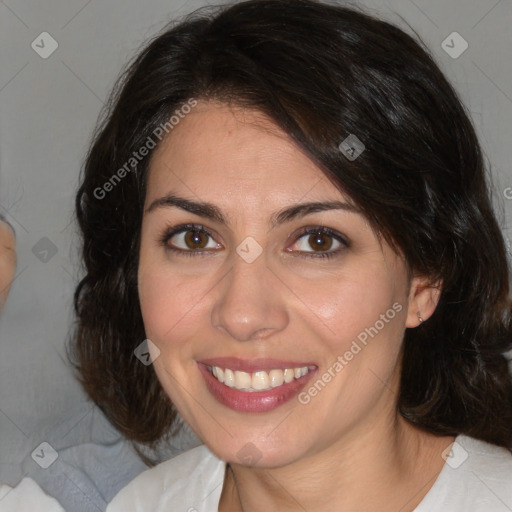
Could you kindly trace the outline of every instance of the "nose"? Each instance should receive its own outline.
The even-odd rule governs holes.
[[[232,268],[217,286],[217,294],[212,311],[212,323],[213,327],[222,331],[237,341],[248,341],[266,338],[285,329],[289,321],[289,317],[286,307],[286,288],[267,265],[264,254],[260,255],[255,261],[248,263],[236,253]]]

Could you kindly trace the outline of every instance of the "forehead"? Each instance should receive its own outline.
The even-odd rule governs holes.
[[[155,151],[150,162],[147,193],[147,202],[171,189],[219,203],[229,200],[229,205],[239,201],[241,205],[256,201],[266,203],[288,203],[306,198],[310,200],[348,200],[326,177],[316,164],[299,149],[288,135],[262,113],[216,103],[200,101],[173,129]]]

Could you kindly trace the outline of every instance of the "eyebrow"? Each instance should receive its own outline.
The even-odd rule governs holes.
[[[195,201],[170,193],[153,201],[144,213],[149,213],[159,208],[169,208],[176,207],[191,213],[208,219],[224,225],[230,224],[218,206],[211,203]],[[353,205],[342,201],[334,201],[320,202],[314,202],[300,203],[280,210],[272,215],[270,222],[272,228],[284,223],[289,222],[297,218],[301,218],[313,213],[332,210],[342,210],[354,213],[361,213],[360,209]]]

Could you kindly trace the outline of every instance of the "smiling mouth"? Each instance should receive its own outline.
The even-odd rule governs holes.
[[[312,365],[299,367],[292,367],[284,369],[261,370],[250,373],[245,371],[233,370],[216,366],[206,365],[211,373],[218,381],[231,388],[241,391],[251,392],[266,391],[283,386],[306,375],[317,367]]]

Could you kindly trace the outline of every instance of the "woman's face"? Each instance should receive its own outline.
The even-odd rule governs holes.
[[[401,343],[405,327],[417,326],[419,288],[408,280],[405,264],[372,230],[367,221],[280,129],[258,113],[230,109],[224,105],[200,102],[179,123],[154,153],[150,166],[140,248],[139,295],[147,337],[160,351],[153,364],[164,390],[199,438],[224,460],[270,467],[283,465],[315,453],[357,433],[369,433],[395,418]],[[224,383],[212,376],[209,366],[223,369]],[[305,207],[310,203],[333,203],[332,208]],[[309,367],[307,374],[291,369]],[[248,391],[247,386],[271,390]],[[176,198],[189,201],[178,206]]]

